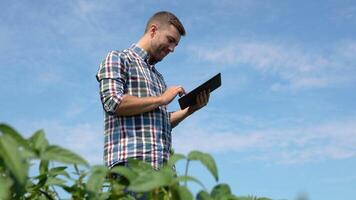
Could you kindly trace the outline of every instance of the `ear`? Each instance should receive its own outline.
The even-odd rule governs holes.
[[[158,28],[156,24],[151,24],[150,29],[150,36],[153,38],[157,33]]]

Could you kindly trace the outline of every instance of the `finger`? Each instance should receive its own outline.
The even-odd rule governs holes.
[[[178,93],[180,97],[186,94],[184,88],[182,86],[178,86],[177,91],[178,89]]]
[[[186,92],[185,89],[181,86],[182,91],[185,96]]]
[[[199,108],[200,104],[200,95],[199,93],[196,97],[196,104]]]
[[[206,92],[204,92],[203,97],[203,106],[207,105],[208,99]]]
[[[208,101],[208,96],[207,91],[204,91],[203,94],[203,99],[205,103]]]
[[[210,102],[209,101],[210,95],[210,87],[207,92],[206,99],[206,103]]]
[[[201,93],[197,96],[199,96],[199,105],[200,107],[204,105],[204,100],[203,93]]]

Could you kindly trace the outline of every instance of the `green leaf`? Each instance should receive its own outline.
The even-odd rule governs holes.
[[[47,174],[48,170],[49,162],[48,160],[41,160],[39,167],[40,174]]]
[[[20,144],[27,143],[25,139],[14,129],[10,126],[2,123],[1,125],[0,123],[0,132],[1,132],[5,135],[9,135],[16,141]]]
[[[196,199],[199,200],[214,200],[209,194],[208,192],[204,191],[200,191],[197,195]]]
[[[1,133],[2,131],[3,135],[7,135],[9,136],[17,142],[18,147],[23,147],[20,152],[24,157],[25,158],[31,158],[35,157],[34,153],[27,140],[22,137],[17,131],[8,125],[4,124],[0,124],[0,131]]]
[[[38,180],[38,182],[36,184],[32,185],[31,184],[31,189],[33,190],[37,190],[44,186],[46,184],[47,180],[48,179],[47,174],[41,174],[33,178]]]
[[[104,192],[100,194],[98,198],[98,200],[105,200],[110,199],[111,192]]]
[[[176,164],[179,160],[186,159],[186,156],[185,156],[181,154],[173,154],[170,158],[167,164],[167,165],[172,167],[172,166]]]
[[[48,145],[48,141],[45,137],[44,131],[42,130],[37,130],[29,139],[30,143],[33,149],[34,148],[37,152],[41,153],[46,149]]]
[[[12,182],[11,179],[7,178],[9,177],[0,176],[0,199],[11,199],[9,198],[10,196]]]
[[[35,151],[29,146],[27,146],[20,150],[21,154],[22,154],[23,158],[28,159],[33,159],[38,158],[38,157]]]
[[[174,188],[177,192],[180,200],[193,200],[193,196],[192,194],[187,187],[182,186],[178,186]]]
[[[201,186],[205,191],[206,189],[206,188],[203,184],[202,182],[201,182],[197,179],[193,177],[189,176],[178,176],[177,178],[176,176],[176,181],[179,182],[191,181],[196,183]]]
[[[215,199],[221,199],[225,197],[225,198],[231,195],[231,190],[229,186],[230,185],[224,184],[220,184],[216,185],[213,189],[211,193],[211,196]]]
[[[61,166],[59,167],[55,167],[50,169],[49,172],[50,174],[55,175],[61,174],[61,172],[65,171],[66,168],[67,170],[67,166]]]
[[[2,158],[7,169],[13,174],[16,179],[17,183],[21,185],[24,185],[26,181],[28,170],[28,165],[20,154],[19,147],[18,143],[9,135],[4,135],[0,137],[0,155]]]
[[[42,156],[42,159],[56,161],[65,163],[70,164],[75,164],[84,165],[88,166],[88,163],[80,156],[72,152],[71,151],[55,145],[51,145],[49,146],[48,146]]]
[[[108,170],[106,167],[102,166],[94,166],[91,171],[91,174],[88,180],[87,185],[87,189],[93,197],[97,195],[100,191],[105,180]]]
[[[66,186],[66,181],[55,177],[49,177],[46,182],[46,186],[50,186],[54,185],[61,186]]]
[[[129,182],[131,182],[135,179],[137,178],[138,174],[131,170],[127,167],[122,166],[119,166],[115,167],[110,170],[112,173],[116,173],[120,175],[121,176],[125,177]]]
[[[210,172],[214,177],[217,182],[219,178],[218,176],[218,172],[216,164],[212,156],[206,153],[203,153],[199,151],[193,151],[188,154],[188,160],[196,160],[201,162]]]
[[[128,168],[129,168],[135,172],[139,174],[141,173],[145,173],[150,171],[154,171],[153,170],[151,165],[140,160],[136,160],[136,159],[129,158],[128,161]]]
[[[60,167],[51,168],[49,171],[49,176],[54,177],[60,175],[62,175],[68,178],[70,178],[69,174],[64,170],[68,167],[64,166],[62,166]]]
[[[173,183],[174,177],[172,171],[169,170],[163,169],[159,171],[154,171],[154,170],[143,173],[131,182],[129,187],[127,188],[131,191],[138,192],[147,192],[159,187],[167,186]]]

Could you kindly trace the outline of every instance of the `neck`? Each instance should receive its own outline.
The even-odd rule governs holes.
[[[152,55],[151,50],[150,42],[146,37],[146,35],[144,35],[137,43],[136,45],[144,50],[150,55],[150,59],[148,60],[149,64],[153,65],[157,63],[158,62],[154,60],[151,56]]]
[[[150,46],[148,41],[145,37],[144,35],[139,41],[138,40],[137,46],[141,48],[150,54]]]

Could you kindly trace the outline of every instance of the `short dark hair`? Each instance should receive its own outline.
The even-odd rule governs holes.
[[[161,11],[156,13],[148,20],[145,30],[145,34],[146,33],[148,32],[151,25],[151,24],[156,23],[164,26],[167,25],[172,25],[177,29],[180,34],[180,35],[185,36],[186,34],[185,28],[184,27],[180,21],[174,14],[167,11]]]

